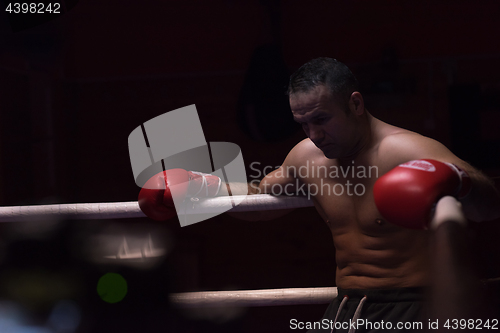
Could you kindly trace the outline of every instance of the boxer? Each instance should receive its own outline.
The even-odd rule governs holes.
[[[325,319],[340,322],[361,319],[373,322],[388,321],[395,323],[418,321],[422,307],[422,288],[429,285],[428,231],[426,231],[433,206],[439,198],[445,195],[455,195],[460,198],[466,216],[473,221],[491,220],[500,217],[500,197],[490,179],[455,155],[439,142],[410,131],[390,125],[372,116],[365,107],[356,78],[343,63],[328,58],[319,58],[306,63],[291,76],[288,91],[293,118],[302,126],[308,138],[298,143],[289,153],[280,168],[264,177],[257,190],[266,193],[274,186],[282,186],[313,185],[323,190],[313,196],[315,207],[330,229],[336,250],[336,279],[339,295],[326,310]],[[349,166],[357,170],[375,168],[378,174],[369,176],[350,172],[331,173],[311,172],[304,176],[296,172],[301,167],[315,168],[323,170],[347,170]],[[350,195],[345,191],[341,194],[325,190],[350,184],[362,184],[366,191],[361,195]],[[275,213],[260,212],[258,218],[276,217]],[[329,328],[319,331],[331,332]]]

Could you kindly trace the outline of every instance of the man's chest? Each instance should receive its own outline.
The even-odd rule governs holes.
[[[373,186],[378,177],[378,168],[374,165],[370,166],[364,165],[354,165],[340,166],[333,163],[329,165],[316,165],[307,169],[309,173],[307,177],[301,177],[301,182],[308,193],[313,199],[320,214],[333,231],[338,228],[343,229],[346,227],[358,227],[365,231],[380,232],[382,227],[386,226],[387,223],[381,217],[375,205],[373,197]]]

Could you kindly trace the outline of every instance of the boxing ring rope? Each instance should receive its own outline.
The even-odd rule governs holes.
[[[170,295],[170,300],[172,304],[181,307],[201,307],[224,306],[256,307],[265,306],[299,305],[308,304],[326,304],[332,301],[337,295],[337,287],[319,287],[317,288],[299,288],[277,289],[246,290],[226,291],[215,291],[195,292],[179,293]]]
[[[481,314],[486,312],[488,306],[483,293],[480,288],[480,280],[472,266],[471,250],[468,242],[467,227],[467,220],[462,210],[461,203],[451,196],[447,196],[440,199],[436,206],[435,213],[430,225],[433,231],[430,238],[430,252],[432,253],[431,270],[433,278],[431,282],[430,313],[433,318],[443,322],[451,318],[459,319],[480,318]],[[438,332],[445,332],[445,327],[439,327]]]
[[[433,265],[436,275],[433,297],[435,313],[437,317],[442,318],[453,316],[461,317],[467,314],[459,305],[464,303],[459,300],[467,299],[475,289],[470,287],[472,279],[469,266],[457,264],[462,258],[464,247],[463,241],[457,241],[456,234],[463,240],[466,220],[461,208],[461,204],[454,198],[449,196],[440,199],[436,206],[435,214],[430,226],[433,232],[431,245],[434,253],[433,259]],[[322,288],[304,288],[193,292],[172,294],[170,300],[176,306],[185,307],[239,306],[243,307],[258,306],[268,306],[329,303],[337,294],[337,287],[324,287]],[[93,203],[0,207],[0,222],[11,222],[54,217],[72,219],[108,219],[145,217],[140,210],[137,202],[117,202],[115,203]],[[231,210],[238,212],[308,207],[314,206],[311,201],[303,197],[277,197],[264,194],[247,196],[243,202]],[[227,204],[231,197],[216,197],[193,202],[196,207],[196,213],[216,211]],[[450,290],[462,290],[454,297],[450,297]],[[186,214],[194,213],[188,210]]]
[[[85,219],[109,219],[136,218],[145,217],[138,205],[137,201],[130,202],[94,203],[58,204],[48,205],[16,206],[0,207],[0,222],[13,222],[31,219],[39,219],[55,217],[78,220]],[[280,196],[279,197],[266,194],[259,194],[255,195],[249,195],[237,206],[230,210],[236,212],[259,211],[309,207],[313,206],[312,201],[304,197]],[[182,213],[187,214],[199,214],[221,212],[225,211],[221,208],[230,205],[232,201],[242,196],[222,196],[195,201]]]

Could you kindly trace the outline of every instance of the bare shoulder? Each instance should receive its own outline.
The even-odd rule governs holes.
[[[308,137],[294,146],[289,153],[284,161],[283,165],[292,166],[300,166],[303,162],[307,160],[311,160],[320,156],[321,150],[316,147],[312,141]]]
[[[275,185],[287,186],[291,183],[293,189],[294,187],[296,174],[290,172],[290,171],[305,164],[308,159],[315,158],[314,155],[321,151],[308,139],[304,139],[293,147],[285,159],[282,165],[277,169],[265,176],[259,185],[260,193],[269,193],[269,189]]]
[[[443,144],[431,138],[421,135],[417,133],[402,129],[398,129],[384,136],[381,140],[378,149],[378,158],[382,167],[385,166],[390,169],[400,164],[411,160],[420,159],[430,159],[459,164],[465,163],[456,156]]]

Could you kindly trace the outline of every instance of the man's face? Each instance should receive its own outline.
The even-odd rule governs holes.
[[[351,156],[355,145],[359,136],[359,128],[357,120],[355,116],[348,108],[345,103],[341,103],[332,96],[327,86],[320,85],[305,93],[300,92],[291,95],[289,100],[294,120],[300,124],[308,137],[324,154],[328,158],[339,158]]]

